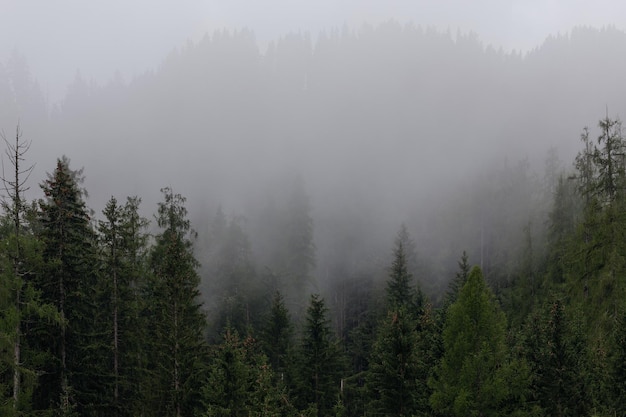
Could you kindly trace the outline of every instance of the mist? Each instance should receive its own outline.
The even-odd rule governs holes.
[[[420,266],[416,279],[435,300],[442,292],[463,249],[495,280],[506,280],[523,245],[524,229],[536,230],[539,243],[557,173],[569,171],[583,126],[594,125],[606,112],[617,117],[625,107],[626,89],[620,81],[625,68],[626,33],[613,27],[577,27],[565,34],[550,36],[523,53],[486,44],[477,32],[452,31],[389,19],[380,23],[330,27],[315,33],[296,31],[261,40],[250,29],[221,29],[178,44],[153,67],[128,78],[115,71],[103,83],[78,70],[60,100],[53,103],[29,68],[28,58],[16,50],[6,57],[0,70],[1,126],[8,137],[18,123],[33,144],[29,159],[37,163],[33,177],[37,182],[53,169],[56,158],[67,154],[75,168],[84,167],[90,206],[98,216],[109,197],[140,196],[147,216],[154,212],[161,187],[168,186],[187,197],[193,225],[199,233],[199,258],[210,244],[210,224],[218,209],[240,222],[259,270],[275,269],[272,236],[264,212],[286,208],[294,192],[304,194],[312,220],[316,259],[311,289],[329,291],[333,284],[368,271],[384,280],[395,234],[404,222],[415,242]],[[559,168],[547,174],[546,161]],[[38,198],[38,186],[33,182],[30,192]]]

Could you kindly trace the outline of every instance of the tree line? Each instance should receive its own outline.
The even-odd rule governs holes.
[[[40,184],[44,198],[31,202],[24,200],[32,167],[26,162],[29,145],[18,127],[14,140],[5,138],[7,163],[2,179],[4,199],[0,228],[0,408],[6,416],[427,416],[561,416],[622,415],[626,410],[626,340],[625,271],[626,143],[619,120],[607,117],[599,121],[599,134],[594,140],[590,129],[582,130],[582,147],[571,168],[558,174],[543,245],[534,245],[529,232],[512,279],[503,282],[487,278],[463,251],[446,293],[434,300],[421,289],[423,271],[416,260],[415,244],[404,224],[397,233],[383,286],[357,284],[342,293],[343,303],[315,291],[313,225],[307,198],[298,184],[285,211],[266,213],[281,219],[283,227],[264,234],[282,242],[265,255],[273,267],[259,272],[253,263],[242,219],[227,219],[220,209],[212,219],[207,253],[197,253],[193,245],[199,238],[188,217],[185,198],[168,187],[162,189],[153,224],[140,214],[141,198],[131,196],[120,202],[112,196],[98,217],[87,208],[82,170],[71,169],[68,158],[59,158],[55,168]],[[213,291],[212,305],[202,305],[201,291]]]

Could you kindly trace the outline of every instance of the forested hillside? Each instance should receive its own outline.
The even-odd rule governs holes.
[[[287,35],[260,53],[250,32],[220,32],[172,52],[159,69],[126,82],[117,76],[106,87],[90,83],[78,75],[61,104],[49,105],[18,52],[0,67],[0,112],[4,141],[0,266],[0,403],[1,415],[156,416],[275,416],[452,415],[612,416],[626,413],[625,370],[626,345],[625,262],[626,142],[617,113],[624,112],[626,92],[620,81],[626,65],[626,34],[616,30],[577,29],[568,36],[552,38],[529,54],[496,51],[469,35],[444,33],[393,23],[323,34],[314,42],[306,35]],[[610,54],[595,47],[600,43],[612,46]]]

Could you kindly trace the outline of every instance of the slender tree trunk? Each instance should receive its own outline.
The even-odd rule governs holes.
[[[181,417],[180,390],[179,361],[179,351],[178,328],[178,317],[177,304],[178,303],[174,302],[174,335],[175,339],[174,350],[174,393],[175,397],[174,398],[176,410],[176,417]]]
[[[115,380],[114,387],[114,393],[115,415],[118,416],[119,396],[119,347],[118,343],[119,339],[118,326],[118,293],[117,270],[115,266],[113,269],[113,320],[113,330],[114,368],[114,376]],[[113,245],[113,260],[115,261],[115,242]]]
[[[13,408],[17,409],[20,393],[20,381],[21,377],[19,368],[21,359],[21,319],[18,319],[16,326],[15,332],[14,355],[14,361],[13,384]],[[20,306],[20,296],[21,288],[18,287],[17,294],[17,305]]]
[[[13,409],[17,409],[21,388],[21,376],[20,372],[21,360],[21,295],[22,287],[20,269],[20,262],[22,258],[22,250],[20,242],[21,226],[20,214],[21,210],[21,199],[22,183],[20,180],[20,162],[23,158],[24,147],[20,145],[20,138],[21,136],[19,124],[16,129],[15,144],[12,148],[9,144],[9,157],[13,161],[14,175],[13,183],[2,178],[5,185],[5,189],[12,198],[12,213],[16,244],[16,250],[13,260],[13,270],[15,281],[15,307],[17,315],[17,321],[15,329],[13,374]]]

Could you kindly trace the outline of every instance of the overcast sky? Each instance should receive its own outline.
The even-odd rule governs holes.
[[[34,77],[40,81],[43,90],[53,102],[63,96],[67,85],[79,70],[84,78],[104,83],[118,70],[127,82],[133,75],[158,66],[162,59],[175,47],[222,28],[248,28],[254,31],[261,47],[271,40],[291,31],[309,31],[313,37],[322,30],[346,25],[357,29],[364,21],[375,24],[392,18],[404,22],[412,21],[423,26],[432,26],[455,33],[459,30],[476,32],[484,43],[504,48],[526,51],[537,46],[550,34],[565,33],[577,25],[626,27],[626,2],[615,0],[425,0],[208,0],[118,0],[96,1],[72,0],[0,0],[0,62],[4,62],[15,48],[26,57]]]

